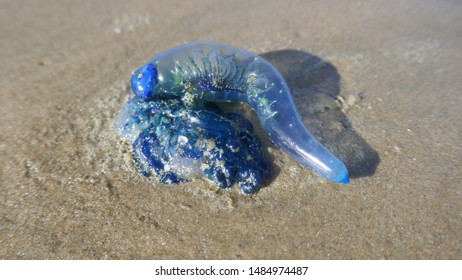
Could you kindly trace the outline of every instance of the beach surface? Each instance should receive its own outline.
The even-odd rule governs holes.
[[[0,1],[0,244],[0,258],[5,259],[462,259],[462,2],[429,0],[399,1],[124,1]],[[243,196],[237,187],[223,190],[202,179],[175,186],[165,186],[138,173],[133,163],[130,146],[120,139],[113,127],[115,117],[127,99],[131,73],[159,52],[184,43],[202,40],[228,44],[257,53],[275,65],[288,82],[300,114],[310,131],[346,164],[352,176],[349,186],[331,183],[302,166],[272,144],[262,130],[254,114],[245,105],[230,108],[240,111],[252,120],[273,170],[271,181],[253,196]]]

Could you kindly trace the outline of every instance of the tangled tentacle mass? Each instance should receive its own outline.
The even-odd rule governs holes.
[[[243,193],[248,194],[256,192],[270,175],[269,165],[262,152],[259,139],[254,136],[252,125],[247,119],[236,113],[223,114],[218,108],[211,108],[206,106],[200,110],[189,110],[180,100],[174,99],[169,100],[157,99],[145,102],[135,97],[127,102],[116,123],[120,133],[123,137],[133,142],[134,159],[141,173],[146,176],[155,175],[163,184],[176,184],[203,176],[217,184],[221,188],[227,188],[238,182]]]

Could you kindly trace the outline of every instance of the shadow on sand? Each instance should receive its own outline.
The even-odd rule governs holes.
[[[281,50],[262,54],[260,55],[274,65],[281,73],[288,84],[298,110],[305,124],[314,135],[338,157],[344,162],[350,173],[351,178],[365,177],[373,175],[380,161],[378,153],[368,145],[362,137],[355,132],[342,109],[340,93],[340,82],[341,78],[334,66],[318,57],[305,52],[294,50]]]

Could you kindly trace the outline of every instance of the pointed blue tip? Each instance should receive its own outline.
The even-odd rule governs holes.
[[[346,177],[339,181],[339,183],[348,184],[350,183],[349,177],[347,175]]]
[[[336,173],[337,176],[333,178],[329,178],[331,181],[336,183],[343,184],[348,184],[350,183],[350,179],[349,173],[346,167],[342,164],[338,171]]]

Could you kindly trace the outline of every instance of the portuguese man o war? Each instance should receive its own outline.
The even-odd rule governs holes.
[[[223,114],[214,103],[221,102],[247,103],[255,111],[270,140],[299,162],[324,177],[336,183],[349,183],[349,174],[344,164],[338,159],[311,134],[304,125],[296,109],[288,87],[282,76],[268,61],[257,55],[239,48],[213,42],[194,42],[170,49],[156,56],[132,75],[131,84],[134,95],[127,103],[118,115],[115,126],[122,137],[132,142],[134,157],[140,171],[146,176],[153,174],[163,183],[178,183],[202,176],[214,182],[221,188],[230,187],[237,182],[244,194],[250,194],[258,190],[270,176],[270,167],[262,152],[260,142],[254,134],[251,123],[238,113]]]

